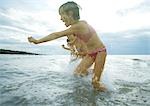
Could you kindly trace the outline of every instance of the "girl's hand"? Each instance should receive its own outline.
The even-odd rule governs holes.
[[[60,45],[64,48],[66,46],[64,45]]]
[[[28,37],[28,41],[31,43],[38,44],[37,40],[32,37]]]

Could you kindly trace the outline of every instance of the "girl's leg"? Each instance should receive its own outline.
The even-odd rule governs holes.
[[[75,71],[74,70],[74,74],[84,76],[88,74],[87,69],[93,64],[94,60],[93,58],[92,58],[88,55],[86,55],[82,60],[78,66],[77,67]]]
[[[105,52],[98,52],[95,60],[94,71],[93,75],[94,73],[94,75],[92,79],[92,81],[93,87],[97,89],[98,90],[102,90],[103,92],[106,88],[99,83],[101,76],[103,71],[106,58],[107,53]]]

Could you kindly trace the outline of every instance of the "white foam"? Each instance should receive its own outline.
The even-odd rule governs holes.
[[[106,87],[109,91],[115,91],[116,89],[113,83],[113,78],[112,78],[110,73],[112,73],[108,71],[110,70],[105,70],[102,75],[102,79],[101,77],[102,82]]]
[[[73,73],[73,72],[79,64],[81,60],[82,59],[77,59],[73,61],[70,61],[64,70],[65,71]]]

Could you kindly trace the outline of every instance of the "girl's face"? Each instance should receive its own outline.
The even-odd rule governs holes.
[[[65,24],[66,28],[67,27],[71,25],[71,16],[69,16],[65,11],[64,13],[63,9],[60,10],[60,15],[61,19]]]

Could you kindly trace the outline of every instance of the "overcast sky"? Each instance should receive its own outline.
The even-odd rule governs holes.
[[[0,40],[10,40],[10,41],[14,40],[22,42],[27,42],[26,38],[30,35],[33,35],[34,37],[38,37],[46,35],[54,31],[59,31],[65,28],[64,24],[65,23],[61,22],[60,17],[58,13],[59,6],[64,3],[68,1],[69,0],[0,0]],[[130,38],[134,37],[142,35],[131,33],[127,34],[129,32],[131,32],[135,30],[139,30],[144,31],[142,32],[147,34],[142,34],[143,39],[145,37],[147,38],[150,34],[150,20],[149,22],[150,16],[150,0],[73,0],[81,6],[80,13],[82,21],[83,20],[85,20],[95,28],[98,33],[112,33],[112,37],[113,36],[117,37],[118,36],[122,36],[117,34],[115,35],[113,34],[123,32],[127,33],[125,35],[124,33],[123,38]],[[53,44],[59,44],[61,40],[56,40],[58,41],[53,41],[52,45]],[[111,35],[109,35],[108,40],[109,38]]]

